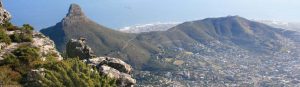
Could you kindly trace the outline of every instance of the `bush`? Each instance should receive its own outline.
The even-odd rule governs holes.
[[[4,59],[0,67],[0,81],[1,81],[5,82],[2,84],[16,85],[14,84],[19,85],[24,77],[26,77],[27,73],[31,70],[36,68],[36,65],[41,64],[43,63],[40,60],[38,53],[38,49],[36,48],[31,47],[28,45],[23,45],[25,46],[21,46],[9,54],[5,54],[3,57]]]
[[[20,34],[19,34],[15,32],[14,33],[13,35],[10,35],[10,37],[12,41],[13,42],[17,42],[18,43],[22,42]]]
[[[21,74],[17,73],[19,72],[14,71],[9,67],[11,66],[0,66],[0,72],[1,70],[0,75],[0,81],[2,82],[1,85],[16,85],[14,86],[20,85],[19,82],[22,78]]]
[[[39,57],[38,50],[37,48],[34,48],[27,45],[23,45],[25,46],[21,46],[17,49],[12,52],[12,54],[9,54],[4,57],[4,64],[11,66],[12,69],[18,72],[23,75],[25,75],[32,69],[36,68],[36,65],[41,63],[41,61]]]
[[[15,32],[14,34],[10,36],[11,40],[14,42],[20,43],[21,42],[31,42],[33,38],[32,35],[32,34],[23,33],[19,33]]]
[[[15,26],[11,23],[9,21],[5,21],[7,22],[3,22],[5,23],[0,26],[3,28],[7,28],[5,29],[10,28],[14,28]]]
[[[24,24],[22,28],[25,30],[32,31],[35,29],[30,25],[28,24]]]
[[[10,36],[10,38],[11,38],[13,42],[19,42],[17,43],[24,42],[31,42],[33,38],[33,36],[32,36],[34,28],[28,24],[24,24],[20,29],[19,27],[19,31],[15,31],[13,35]]]
[[[18,64],[19,62],[19,61],[16,56],[10,53],[5,55],[4,56],[3,64],[8,65],[9,64],[20,65]]]
[[[0,29],[0,42],[5,42],[3,43],[10,44],[11,43],[11,39],[10,38],[6,33],[4,29]]]

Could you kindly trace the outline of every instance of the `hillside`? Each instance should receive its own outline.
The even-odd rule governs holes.
[[[65,46],[67,41],[72,38],[78,38],[82,37],[87,38],[87,42],[90,47],[94,50],[97,55],[109,55],[109,56],[122,58],[126,61],[134,65],[140,66],[144,63],[146,62],[145,59],[149,59],[150,57],[149,47],[145,47],[141,44],[135,41],[136,34],[132,34],[122,33],[123,32],[113,30],[98,24],[92,21],[86,17],[79,6],[73,3],[70,7],[69,11],[65,18],[54,26],[41,30],[41,32],[47,36],[49,36],[55,43],[56,44],[59,51],[64,52],[65,50]],[[130,46],[135,46],[133,47],[128,47]]]
[[[235,16],[227,16],[229,17],[217,18],[208,18],[203,20],[187,22],[174,27],[165,32],[157,32],[142,34],[137,38],[145,40],[149,37],[151,37],[151,43],[154,44],[159,45],[174,46],[178,47],[187,48],[189,44],[193,44],[197,43],[206,44],[212,42],[219,42],[222,44],[232,45],[236,45],[242,48],[250,51],[259,53],[262,52],[268,52],[268,50],[281,49],[275,47],[281,47],[278,41],[284,38],[283,34],[280,29],[273,28],[264,24],[259,23],[251,21],[241,17]],[[141,38],[145,36],[147,38]]]
[[[65,45],[68,39],[72,38],[76,38],[83,37],[88,38],[88,43],[91,47],[95,51],[96,55],[106,55],[116,57],[120,57],[124,60],[128,62],[137,68],[140,68],[148,62],[150,58],[154,58],[160,53],[162,49],[173,48],[182,48],[190,51],[194,50],[193,45],[201,44],[208,45],[211,43],[219,43],[223,45],[232,46],[237,46],[243,49],[249,50],[254,53],[270,53],[275,50],[280,50],[282,46],[281,45],[280,41],[283,37],[279,29],[273,28],[264,24],[259,23],[247,20],[247,19],[236,16],[232,16],[220,18],[210,18],[202,20],[196,21],[186,22],[178,25],[166,31],[149,32],[137,34],[124,33],[107,28],[92,21],[86,17],[78,5],[72,4],[66,17],[62,21],[58,23],[54,26],[41,30],[42,33],[50,37],[56,44],[58,49],[62,52],[65,50]]]

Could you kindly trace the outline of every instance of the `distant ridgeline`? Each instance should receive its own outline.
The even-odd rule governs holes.
[[[210,86],[214,87],[219,86],[274,86],[280,84],[291,86],[296,86],[292,83],[281,82],[287,80],[292,82],[292,78],[287,78],[283,77],[275,81],[265,79],[274,76],[283,76],[288,73],[273,73],[282,70],[285,72],[281,67],[274,67],[274,64],[282,64],[283,67],[291,66],[295,66],[299,57],[298,43],[300,40],[296,38],[297,32],[289,31],[277,28],[274,28],[264,24],[248,20],[238,16],[232,16],[216,18],[209,18],[196,21],[184,22],[165,31],[161,31],[147,32],[135,34],[131,33],[125,33],[111,29],[98,24],[86,17],[78,5],[72,4],[67,15],[62,21],[51,27],[42,30],[40,31],[54,41],[59,51],[64,52],[69,39],[84,37],[87,43],[97,56],[107,56],[120,58],[133,66],[137,70],[134,74],[138,81],[138,86]]]
[[[11,15],[2,7],[2,3],[0,0],[0,86],[7,87],[23,87],[21,86],[30,87],[131,87],[135,85],[136,81],[130,75],[133,70],[130,65],[127,64],[121,60],[116,58],[105,57],[87,56],[81,56],[86,55],[86,51],[93,52],[88,48],[90,47],[83,43],[68,44],[74,47],[67,49],[72,52],[70,52],[63,58],[59,52],[56,49],[54,42],[45,36],[41,33],[34,31],[34,28],[28,24],[24,24],[22,27],[15,26],[9,22]],[[70,14],[71,17],[78,14]],[[78,48],[81,46],[83,46],[82,50]],[[77,54],[81,52],[84,54]],[[71,53],[76,51],[77,53]]]

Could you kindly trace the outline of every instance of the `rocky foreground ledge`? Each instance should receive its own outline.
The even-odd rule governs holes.
[[[66,51],[68,58],[80,57],[79,58],[89,64],[97,68],[100,73],[100,74],[110,77],[108,78],[116,79],[117,86],[120,87],[132,87],[136,84],[136,80],[132,78],[131,74],[133,70],[133,68],[128,64],[121,60],[117,58],[107,57],[96,57],[91,49],[86,43],[84,38],[81,38],[77,39],[71,39],[67,44],[66,48],[67,52]]]

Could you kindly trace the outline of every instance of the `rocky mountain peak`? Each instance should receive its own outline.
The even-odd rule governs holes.
[[[69,8],[69,10],[66,16],[62,21],[63,25],[68,26],[66,25],[71,25],[75,23],[81,22],[85,22],[90,21],[85,15],[81,8],[78,4],[71,4]]]
[[[67,17],[78,16],[85,16],[85,15],[82,10],[80,6],[77,4],[71,4],[69,9],[69,13],[68,11]]]

